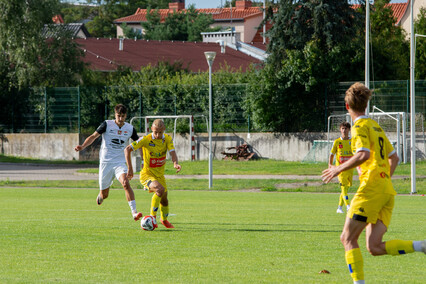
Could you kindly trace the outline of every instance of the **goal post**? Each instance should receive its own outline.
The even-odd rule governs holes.
[[[145,125],[144,130],[146,136],[150,131],[150,126],[149,121],[152,119],[174,119],[174,124],[173,139],[175,139],[176,135],[177,123],[178,119],[189,119],[189,160],[195,160],[195,146],[194,123],[194,118],[201,118],[205,120],[208,129],[207,117],[201,113],[196,115],[162,115],[142,116],[138,116],[134,117],[130,120],[130,124],[134,125],[132,124],[136,119],[143,120]]]
[[[405,112],[384,112],[374,105],[368,116],[379,123],[379,124],[387,134],[390,141],[394,146],[399,158],[403,157],[399,162],[407,163],[408,152],[407,135],[407,116]],[[353,122],[348,112],[344,114],[329,115],[328,119],[327,130],[327,140],[314,140],[312,147],[306,156],[304,157],[303,162],[327,162],[334,140],[340,136],[340,131],[339,127],[342,122],[348,122],[353,126]]]

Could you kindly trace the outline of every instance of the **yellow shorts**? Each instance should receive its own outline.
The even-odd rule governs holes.
[[[145,190],[149,190],[149,187],[152,181],[157,181],[165,188],[165,192],[167,192],[167,190],[166,181],[164,176],[158,177],[155,176],[148,173],[141,172],[140,175],[140,181],[142,185],[143,185]]]
[[[385,193],[366,192],[359,193],[357,192],[351,201],[350,208],[346,217],[363,222],[375,224],[379,218],[388,229],[389,224],[390,224],[392,213],[394,206],[394,195]]]
[[[340,184],[340,186],[348,186],[348,187],[352,186],[353,174],[353,170],[348,170],[350,171],[345,171],[341,173],[338,175],[338,179]]]

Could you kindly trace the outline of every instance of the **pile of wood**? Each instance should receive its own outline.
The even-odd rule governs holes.
[[[225,160],[231,160],[246,161],[252,158],[254,158],[253,157],[255,153],[250,153],[248,149],[249,147],[250,146],[246,144],[242,144],[242,145],[234,147],[228,147],[227,150],[236,150],[236,152],[231,152],[233,153],[227,152],[222,152],[220,153],[226,157],[222,158]]]

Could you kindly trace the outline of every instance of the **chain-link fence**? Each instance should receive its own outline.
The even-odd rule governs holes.
[[[208,85],[168,85],[166,86],[116,86],[94,87],[56,88],[34,88],[22,91],[11,91],[9,101],[3,102],[7,107],[7,111],[0,112],[0,133],[92,133],[103,120],[114,118],[113,107],[120,102],[128,107],[128,122],[133,117],[160,115],[204,115],[208,118]],[[233,85],[213,85],[213,132],[260,132],[271,131],[271,129],[255,129],[250,120],[250,112],[243,108],[247,100],[248,84],[237,84]],[[375,91],[369,106],[376,106],[382,110],[388,112],[396,111],[409,113],[410,103],[409,81],[378,81],[370,83],[370,87]],[[324,129],[327,130],[327,119],[329,115],[346,113],[344,102],[345,91],[354,82],[345,82],[340,84],[333,90],[328,90],[326,106],[324,110]],[[416,82],[416,113],[426,113],[426,80]],[[204,120],[195,121],[195,132],[206,132],[206,124]],[[188,124],[184,121],[180,121],[177,126],[178,132],[188,132]],[[135,125],[142,133],[142,122]],[[168,124],[167,129],[173,129]]]

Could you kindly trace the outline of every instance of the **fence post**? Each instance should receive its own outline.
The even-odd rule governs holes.
[[[407,94],[406,92],[407,96],[406,95],[407,103],[407,113],[410,113],[409,109],[410,105],[409,101],[410,93],[410,85],[409,80],[406,80],[407,86]],[[408,116],[407,119],[408,121]]]

